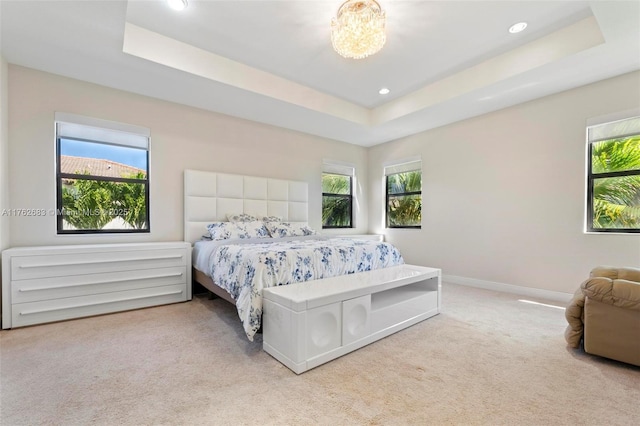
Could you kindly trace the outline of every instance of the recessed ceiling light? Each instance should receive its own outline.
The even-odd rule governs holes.
[[[382,88],[379,90],[379,94],[384,95],[388,94],[389,92],[390,94],[390,90],[387,88]]]
[[[509,32],[512,33],[518,33],[522,31],[527,27],[527,23],[525,22],[520,22],[513,25],[509,28]]]
[[[188,3],[187,0],[167,0],[169,7],[175,10],[179,11],[183,10],[187,7]]]

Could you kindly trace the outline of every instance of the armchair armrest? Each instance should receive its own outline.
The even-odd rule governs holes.
[[[565,311],[565,316],[569,324],[565,331],[565,339],[570,346],[576,348],[580,345],[584,330],[585,306],[586,297],[591,300],[625,309],[640,311],[640,269],[634,268],[618,268],[607,266],[600,266],[593,269],[590,274],[590,278],[584,281],[577,290]]]
[[[583,340],[585,352],[640,366],[640,341],[637,337],[640,332],[640,268],[617,268],[601,266],[592,270],[589,278],[580,285],[564,313],[569,325],[565,331],[565,339],[570,347],[578,348]]]
[[[584,326],[583,322],[584,316],[584,311],[585,297],[580,287],[578,288],[575,293],[570,303],[565,310],[565,317],[568,321],[568,325],[565,330],[565,339],[569,345],[574,348],[579,347],[583,334]]]

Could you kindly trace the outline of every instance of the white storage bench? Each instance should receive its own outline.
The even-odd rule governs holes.
[[[297,374],[301,373],[373,342],[439,313],[441,302],[441,269],[409,265],[401,265],[389,268],[350,275],[263,289],[263,349]]]

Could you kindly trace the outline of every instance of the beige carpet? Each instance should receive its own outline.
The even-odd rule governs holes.
[[[372,424],[493,425],[640,425],[640,368],[594,357],[567,348],[563,338],[565,322],[562,310],[519,302],[517,296],[444,284],[442,314],[343,357],[298,376],[261,350],[261,341],[247,342],[233,307],[220,300],[211,301],[199,296],[192,302],[0,332],[1,413],[1,425],[78,425],[95,424],[114,425],[285,424],[368,425]]]

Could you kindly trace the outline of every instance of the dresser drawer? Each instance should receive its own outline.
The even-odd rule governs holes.
[[[135,270],[119,272],[111,272],[99,274],[94,274],[20,280],[12,282],[12,303],[18,303],[31,302],[50,299],[55,299],[119,291],[179,284],[186,284],[186,266],[177,267]]]
[[[186,284],[173,285],[100,294],[16,304],[12,305],[12,319],[13,327],[24,326],[47,322],[133,309],[177,302],[186,300]]]
[[[14,256],[11,260],[11,277],[12,281],[41,278],[70,276],[144,269],[152,269],[179,266],[186,266],[185,249],[170,249],[139,250],[125,251],[109,251],[82,253],[72,253],[24,256]]]

